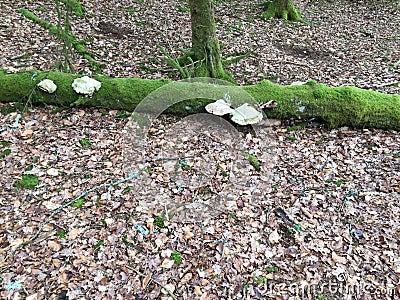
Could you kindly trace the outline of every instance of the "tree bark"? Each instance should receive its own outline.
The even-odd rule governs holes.
[[[301,14],[295,7],[293,0],[269,0],[271,1],[264,2],[263,5],[265,8],[264,15],[263,13],[264,18],[281,18],[287,20],[293,21],[304,22],[304,21],[301,16]]]
[[[102,83],[101,88],[91,98],[87,98],[74,92],[71,86],[74,79],[83,75],[55,72],[27,71],[9,75],[0,69],[0,102],[18,102],[30,105],[41,104],[60,106],[82,105],[121,110],[133,111],[139,103],[146,109],[178,114],[186,114],[204,112],[204,106],[229,92],[234,108],[246,102],[251,104],[255,102],[262,103],[273,100],[278,103],[278,107],[265,111],[269,117],[285,119],[291,118],[302,119],[314,118],[324,123],[329,127],[351,126],[358,128],[376,128],[400,130],[400,95],[390,95],[348,86],[336,87],[330,87],[311,81],[305,84],[297,86],[280,86],[266,80],[256,84],[244,87],[220,85],[210,82],[174,82],[166,80],[152,80],[133,78],[112,78],[105,76],[98,76],[94,78]],[[36,86],[41,80],[46,78],[52,80],[57,86],[56,93],[50,94],[39,90]],[[170,103],[175,103],[177,99],[190,99],[171,106]]]
[[[221,52],[218,39],[216,33],[216,27],[214,15],[214,8],[212,0],[189,0],[189,4],[191,16],[192,42],[192,46],[191,51],[193,60],[196,62],[196,77],[208,77],[224,79],[231,81],[231,78],[227,72],[223,69]]]

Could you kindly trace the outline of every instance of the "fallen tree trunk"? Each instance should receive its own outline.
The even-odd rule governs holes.
[[[268,117],[287,119],[292,118],[307,119],[314,118],[324,123],[331,128],[342,126],[348,126],[360,128],[376,128],[400,130],[400,95],[390,95],[348,86],[338,87],[329,87],[311,81],[304,85],[282,86],[266,81],[253,85],[240,87],[205,83],[213,79],[204,79],[204,82],[174,82],[167,80],[152,80],[133,78],[112,78],[104,76],[93,77],[102,83],[101,89],[90,98],[86,98],[74,92],[71,86],[74,79],[83,76],[78,74],[69,74],[58,72],[29,71],[12,74],[0,70],[0,102],[21,102],[33,104],[43,104],[61,106],[68,106],[80,104],[88,106],[103,107],[111,109],[133,111],[140,102],[150,110],[154,109],[167,108],[165,112],[181,114],[204,112],[205,105],[229,92],[233,103],[251,102],[251,96],[260,104],[274,99],[278,103],[278,107],[265,111]],[[52,95],[40,90],[35,85],[45,78],[53,80],[58,88]],[[168,105],[175,99],[188,99],[172,106]],[[141,101],[150,97],[151,101]]]

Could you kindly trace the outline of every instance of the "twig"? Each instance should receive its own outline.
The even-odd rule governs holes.
[[[266,223],[270,222],[269,221],[270,213],[271,213],[271,209],[269,206],[268,209],[266,216]]]
[[[189,159],[196,158],[196,156],[180,156],[182,157],[177,157],[169,158],[157,157],[149,160],[152,161],[162,161],[162,162],[178,160],[184,160]],[[132,162],[141,162],[144,160],[136,160]]]
[[[9,59],[13,60],[18,59],[24,56],[25,54],[26,56],[26,52],[24,52],[18,55],[13,56]]]
[[[174,294],[167,288],[161,283],[158,281],[152,278],[150,278],[150,280],[158,285],[162,288],[166,290],[171,298],[175,300],[176,300],[176,298]],[[144,278],[148,277],[144,274],[138,271],[132,267],[128,265],[125,266],[130,270],[133,271],[138,275]]]
[[[284,63],[289,64],[291,64],[304,67],[311,68],[310,66],[306,64],[300,63],[289,61],[284,61]]]
[[[399,83],[398,81],[394,81],[394,82],[385,83],[378,85],[373,86],[376,88],[380,88],[393,85],[399,84]]]
[[[52,222],[48,223],[50,224],[61,229],[62,230],[66,231],[68,230],[64,227],[56,223]]]
[[[164,207],[164,213],[167,221],[169,221],[170,220],[168,212],[167,204],[165,202]]]
[[[54,230],[51,231],[39,238],[34,241],[33,244],[37,244],[41,242],[51,236],[55,233],[57,232]]]

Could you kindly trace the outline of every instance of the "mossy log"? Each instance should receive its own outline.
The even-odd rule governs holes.
[[[240,103],[247,102],[251,103],[252,96],[256,102],[262,103],[272,100],[277,101],[278,107],[265,111],[268,117],[285,119],[292,118],[307,119],[314,118],[324,123],[330,128],[344,126],[349,126],[359,128],[376,128],[400,130],[400,95],[391,95],[349,86],[335,87],[330,87],[311,81],[303,85],[283,86],[272,83],[266,80],[253,85],[240,87],[199,82],[174,82],[167,80],[152,80],[133,78],[112,78],[104,76],[93,77],[102,83],[101,89],[90,98],[86,98],[74,92],[71,86],[74,79],[83,75],[49,71],[43,72],[34,70],[12,74],[0,70],[0,102],[22,102],[30,104],[44,104],[60,106],[71,106],[79,103],[88,106],[103,107],[111,109],[133,111],[138,104],[151,97],[152,101],[145,101],[148,110],[166,108],[165,112],[179,114],[204,112],[204,106],[216,99],[221,98],[228,91],[234,106]],[[53,80],[58,88],[52,95],[40,90],[35,86],[44,78]],[[177,99],[188,99],[173,106],[168,105]]]

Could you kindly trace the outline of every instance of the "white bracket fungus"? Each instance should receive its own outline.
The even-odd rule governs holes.
[[[57,87],[52,80],[48,79],[44,79],[37,84],[38,88],[46,92],[50,93],[50,94],[55,92],[57,88]]]
[[[229,104],[222,99],[220,99],[216,101],[207,105],[205,108],[207,112],[215,115],[222,116],[226,114],[232,113],[235,110],[231,108]]]
[[[259,122],[263,119],[262,113],[258,111],[247,103],[245,103],[235,109],[231,108],[231,104],[229,95],[225,93],[224,99],[219,99],[212,103],[208,104],[205,108],[207,112],[215,115],[222,116],[227,114],[231,114],[232,121],[240,125],[248,125],[255,124]],[[274,107],[271,101],[266,104],[270,107]],[[274,105],[277,102],[273,101]]]
[[[240,125],[248,125],[255,124],[259,122],[263,119],[263,117],[262,113],[258,111],[253,107],[249,106],[248,102],[244,104],[237,108],[231,113],[231,117],[232,121]]]
[[[86,95],[90,97],[94,94],[93,93],[99,90],[101,86],[101,82],[98,81],[87,76],[86,76],[79,78],[75,79],[73,83],[72,82],[72,87],[76,93],[82,94]]]

